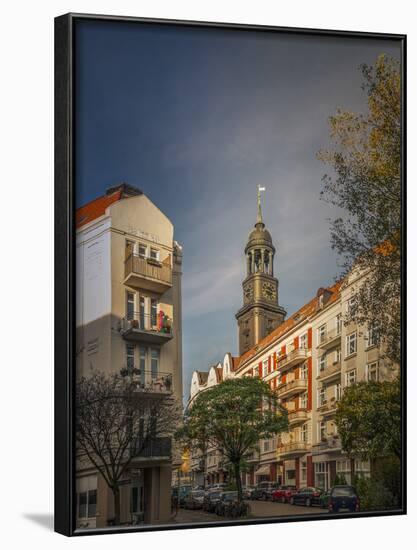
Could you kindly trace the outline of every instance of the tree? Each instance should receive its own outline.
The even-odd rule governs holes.
[[[393,381],[375,382],[377,381],[362,382],[348,386],[345,390],[342,398],[338,404],[335,420],[341,440],[343,450],[350,455],[360,456],[364,459],[374,460],[380,458],[393,456],[401,460],[401,394],[400,381],[397,379]]]
[[[331,222],[331,246],[341,255],[345,275],[355,265],[359,271],[367,275],[366,283],[357,292],[357,307],[351,311],[349,320],[370,326],[378,331],[389,359],[396,363],[400,362],[400,322],[401,218],[401,82],[399,62],[382,54],[373,66],[361,65],[364,80],[362,88],[367,93],[368,111],[365,115],[340,110],[330,118],[330,135],[334,144],[333,149],[320,151],[318,157],[333,168],[334,176],[324,175],[323,181],[322,199],[342,209],[345,213]]]
[[[263,381],[253,378],[240,378],[227,380],[200,393],[186,412],[184,423],[184,431],[191,442],[205,440],[207,444],[222,449],[226,459],[232,466],[237,487],[239,503],[242,501],[241,469],[246,454],[255,449],[260,439],[264,439],[288,429],[288,420],[286,411],[278,402],[275,392]]]
[[[76,388],[75,427],[78,459],[83,460],[88,459],[100,473],[113,493],[114,503],[115,525],[120,524],[120,482],[135,456],[138,456],[152,445],[157,445],[161,438],[169,438],[176,428],[180,418],[180,410],[171,394],[152,395],[139,389],[130,376],[123,377],[118,374],[106,375],[102,372],[94,371],[91,376],[81,378],[78,382]]]

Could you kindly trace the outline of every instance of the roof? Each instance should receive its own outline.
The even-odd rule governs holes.
[[[108,207],[112,204],[124,198],[141,195],[142,191],[132,186],[125,183],[107,189],[106,194],[95,199],[82,206],[76,210],[75,219],[77,229],[87,224],[104,215]]]
[[[317,297],[314,297],[286,320],[282,323],[273,331],[265,337],[256,345],[238,358],[237,365],[233,370],[236,370],[249,359],[253,357],[263,350],[275,341],[282,337],[299,323],[315,314],[318,309]],[[326,307],[337,300],[340,295],[340,288],[343,281],[339,281],[326,289],[331,294],[326,303]]]

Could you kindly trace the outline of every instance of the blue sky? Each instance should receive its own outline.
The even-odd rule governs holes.
[[[76,27],[76,201],[78,206],[102,194],[107,187],[125,181],[142,189],[174,222],[176,238],[184,247],[183,304],[184,394],[188,396],[191,373],[196,369],[203,370],[223,357],[226,351],[237,352],[237,330],[234,315],[242,303],[241,281],[244,277],[244,246],[256,218],[256,187],[258,183],[266,187],[263,197],[264,219],[276,246],[275,272],[280,282],[280,302],[290,314],[312,297],[320,286],[331,284],[338,273],[337,258],[329,247],[329,219],[336,213],[319,199],[321,179],[327,168],[315,157],[318,150],[329,145],[328,118],[339,107],[354,111],[366,110],[366,98],[361,88],[360,63],[373,63],[381,52],[400,58],[398,43],[379,40],[366,40],[185,27],[140,25],[129,23],[82,21]]]

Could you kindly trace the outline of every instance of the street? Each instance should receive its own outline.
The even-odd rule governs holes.
[[[251,508],[251,512],[249,519],[278,517],[282,517],[292,515],[320,514],[327,514],[327,510],[319,507],[309,507],[278,503],[267,501],[248,501]],[[202,510],[188,510],[180,508],[177,515],[174,520],[177,523],[185,523],[230,521],[230,518],[224,518],[213,513],[209,513]]]

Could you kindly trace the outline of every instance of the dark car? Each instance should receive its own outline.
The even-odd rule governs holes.
[[[193,490],[185,497],[184,502],[184,508],[189,509],[201,509],[203,506],[204,494],[205,494],[203,490]]]
[[[203,510],[207,511],[208,512],[215,512],[217,503],[218,503],[220,499],[221,493],[220,491],[215,491],[211,490],[206,492],[203,501]]]
[[[359,498],[353,486],[347,485],[336,485],[331,489],[328,501],[328,506],[329,512],[337,513],[340,512],[352,512],[359,511],[360,507],[360,503]]]
[[[279,487],[277,483],[265,481],[266,482],[260,482],[256,488],[252,492],[251,498],[254,500],[270,500],[274,491]]]
[[[221,493],[218,501],[215,507],[215,511],[217,515],[225,516],[230,515],[229,510],[238,500],[238,495],[237,491],[227,491]]]
[[[277,488],[272,492],[272,500],[275,502],[279,502],[286,503],[290,502],[290,500],[293,494],[297,491],[295,487],[296,486],[281,486]]]
[[[308,506],[316,505],[320,505],[320,497],[323,491],[321,489],[314,487],[306,487],[297,491],[291,496],[290,501],[291,504],[298,504]]]

